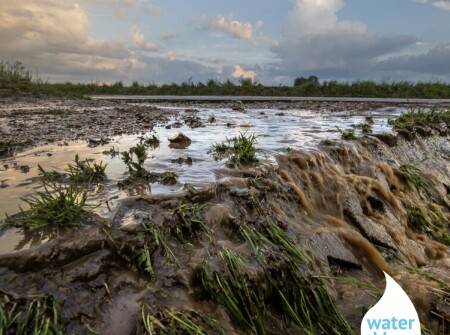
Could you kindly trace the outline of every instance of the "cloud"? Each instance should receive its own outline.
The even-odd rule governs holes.
[[[143,49],[148,50],[152,50],[154,51],[158,49],[156,45],[150,42],[146,41],[144,36],[137,25],[133,25],[131,29],[131,37],[133,42]]]
[[[158,17],[161,15],[161,9],[159,6],[149,3],[147,3],[143,5],[143,8],[145,12],[153,16]]]
[[[416,2],[426,4],[430,4],[438,8],[445,10],[450,10],[450,0],[416,0]]]
[[[64,1],[56,0],[22,0],[17,2],[9,1],[0,1],[0,59],[8,61],[21,61],[33,71],[37,71],[44,80],[84,82],[96,81],[101,82],[123,81],[128,82],[135,80],[159,83],[186,80],[191,77],[195,80],[203,80],[216,76],[216,70],[193,61],[186,60],[168,59],[165,53],[155,55],[151,57],[145,55],[145,50],[129,48],[128,41],[119,39],[103,40],[91,36],[89,32],[90,24],[88,13],[88,5],[95,1],[80,0],[78,5]],[[151,47],[137,27],[132,28],[133,41],[142,47]],[[123,4],[133,5],[134,1],[119,1]],[[102,1],[106,4],[107,0],[94,0],[97,2]]]
[[[425,53],[417,55],[402,55],[404,56],[391,57],[379,63],[378,68],[382,70],[397,71],[407,71],[412,72],[447,76],[450,75],[450,44],[440,44]]]
[[[254,71],[249,70],[245,70],[239,65],[235,65],[232,73],[232,77],[238,79],[250,79],[253,81],[256,77],[256,72]]]
[[[233,37],[240,39],[248,40],[252,40],[253,36],[253,25],[250,23],[242,22],[235,20],[231,18],[227,18],[223,16],[219,16],[212,20],[208,24],[208,28],[214,30],[222,31]]]
[[[299,74],[315,74],[325,77],[349,77],[356,76],[370,69],[376,63],[379,58],[397,52],[415,44],[417,40],[415,36],[393,35],[386,35],[369,32],[364,22],[339,20],[337,14],[345,5],[344,0],[295,0],[288,18],[288,22],[282,37],[278,43],[273,45],[272,49],[279,61],[275,64],[274,71],[277,75],[286,75],[295,76]]]

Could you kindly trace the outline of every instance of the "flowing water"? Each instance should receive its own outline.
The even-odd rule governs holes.
[[[221,142],[245,132],[257,135],[258,158],[268,163],[275,163],[275,155],[286,152],[290,149],[306,149],[314,150],[319,142],[326,139],[339,139],[341,135],[338,128],[344,130],[364,122],[368,115],[374,119],[373,133],[384,133],[392,131],[388,120],[401,114],[404,110],[400,108],[387,108],[362,112],[336,112],[305,110],[249,109],[242,111],[237,111],[226,108],[200,108],[195,111],[182,109],[178,107],[157,106],[166,109],[180,112],[167,123],[158,125],[151,133],[138,135],[128,135],[115,137],[106,145],[90,147],[86,141],[66,142],[39,146],[17,154],[16,156],[1,160],[0,212],[2,216],[18,213],[20,206],[25,206],[23,198],[33,195],[41,186],[39,177],[38,164],[46,170],[55,170],[63,172],[78,153],[81,160],[88,159],[107,163],[107,183],[90,192],[90,201],[100,205],[95,211],[102,216],[110,217],[117,201],[134,193],[117,188],[117,182],[126,178],[127,170],[119,155],[112,157],[106,152],[113,148],[121,153],[139,142],[139,136],[154,134],[161,140],[159,147],[149,150],[149,158],[144,165],[147,170],[159,173],[170,171],[174,172],[180,177],[177,185],[167,186],[156,183],[152,184],[145,191],[154,194],[176,193],[182,191],[186,183],[198,188],[227,176],[228,172],[224,161],[216,161],[210,151],[213,144]],[[184,134],[192,140],[191,145],[184,149],[170,149],[168,138],[179,132]],[[21,238],[14,239],[15,233],[10,231],[1,237],[1,250],[10,250]],[[198,117],[203,123],[202,127],[190,128],[182,120],[188,115]],[[178,121],[180,128],[166,128]],[[174,161],[181,158],[192,160],[188,163]],[[361,130],[356,129],[356,135]],[[213,117],[215,122],[210,122]]]

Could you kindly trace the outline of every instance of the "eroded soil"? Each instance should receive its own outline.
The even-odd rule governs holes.
[[[142,320],[141,310],[158,318],[167,328],[166,333],[155,323],[156,334],[187,334],[187,330],[175,322],[167,323],[175,315],[191,315],[193,310],[217,321],[213,325],[200,316],[190,318],[209,334],[307,334],[308,320],[314,323],[314,334],[357,334],[364,312],[377,302],[384,289],[383,271],[391,274],[408,293],[418,310],[422,323],[431,334],[447,334],[449,327],[450,261],[448,243],[450,212],[450,177],[448,133],[431,130],[426,134],[366,136],[356,141],[325,140],[312,150],[298,148],[276,155],[274,163],[230,170],[209,185],[171,194],[145,194],[119,200],[108,219],[93,215],[79,227],[68,229],[34,247],[0,255],[0,290],[14,301],[22,302],[51,296],[59,302],[61,313],[60,326],[65,334],[125,334],[150,333]],[[426,189],[412,182],[408,170],[426,181]],[[151,268],[141,258],[147,253]],[[295,309],[293,314],[286,301]]]

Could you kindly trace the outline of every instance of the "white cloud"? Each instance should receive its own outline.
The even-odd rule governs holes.
[[[254,80],[256,77],[256,72],[254,71],[249,70],[245,70],[239,65],[235,65],[232,73],[232,77],[238,79],[249,79]]]
[[[216,75],[216,70],[192,61],[181,61],[168,56],[164,53],[150,57],[145,56],[142,49],[133,49],[128,46],[129,41],[119,39],[103,40],[91,36],[89,32],[90,26],[88,11],[88,5],[97,2],[116,4],[113,0],[79,0],[80,5],[58,0],[22,0],[17,2],[11,1],[0,1],[0,59],[8,61],[21,61],[31,70],[38,73],[44,80],[55,81],[64,81],[87,82],[93,81],[108,82],[120,80],[127,82],[135,80],[159,83],[186,80],[191,77],[195,80],[205,80]],[[152,47],[151,43],[147,42],[137,26],[132,31],[134,42],[143,47]],[[136,5],[133,0],[119,2],[128,5]]]
[[[248,40],[252,40],[253,36],[253,25],[250,23],[242,22],[235,20],[231,18],[227,18],[223,16],[219,16],[209,22],[208,26],[210,29],[217,30],[224,32],[236,38],[241,39]]]
[[[156,45],[150,42],[146,41],[144,36],[137,25],[133,25],[131,29],[131,35],[133,42],[143,49],[148,50],[153,50],[153,51],[158,49]]]
[[[445,10],[450,10],[450,0],[417,0],[415,1],[421,3],[426,4],[430,4],[438,8]]]
[[[364,22],[339,20],[337,14],[345,5],[344,0],[295,0],[293,8],[289,15],[287,24],[282,39],[271,48],[279,60],[276,66],[277,74],[294,76],[304,73],[314,73],[322,76],[337,77],[351,76],[367,70],[376,62],[377,58],[396,52],[414,44],[418,40],[413,36],[402,36],[394,35],[390,36],[369,32]]]

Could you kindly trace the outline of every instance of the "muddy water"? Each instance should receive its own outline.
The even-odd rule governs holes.
[[[157,183],[149,185],[149,189],[136,191],[122,191],[117,186],[117,182],[126,178],[127,171],[119,155],[113,158],[105,152],[113,148],[122,152],[139,142],[139,135],[127,135],[115,137],[108,144],[92,148],[84,141],[60,143],[36,147],[0,161],[0,183],[0,210],[1,216],[17,213],[20,206],[24,206],[23,198],[33,194],[39,189],[38,164],[47,170],[64,171],[77,154],[83,159],[90,159],[107,163],[107,182],[91,190],[90,195],[91,202],[101,205],[95,210],[103,217],[110,217],[118,201],[128,196],[141,192],[156,194],[176,193],[182,191],[186,184],[199,188],[229,174],[224,161],[216,161],[209,152],[213,143],[219,143],[242,132],[257,135],[258,141],[257,145],[259,158],[268,163],[275,163],[274,157],[280,153],[286,153],[289,148],[314,150],[318,143],[325,139],[337,139],[341,136],[337,128],[348,129],[357,124],[363,123],[368,115],[374,118],[373,133],[391,132],[388,119],[398,116],[404,111],[400,108],[390,108],[361,112],[345,112],[333,113],[325,111],[302,110],[250,109],[243,111],[236,111],[226,108],[202,108],[195,112],[183,110],[166,124],[155,127],[153,132],[142,135],[155,134],[161,141],[159,148],[149,149],[149,157],[145,165],[146,169],[155,172],[173,171],[179,175],[179,182],[172,186],[165,186]],[[0,252],[11,251],[22,238],[14,231],[10,231],[0,238]],[[192,144],[184,149],[170,149],[168,138],[181,131],[192,140]],[[195,116],[201,119],[204,126],[192,129],[183,122],[186,116]],[[180,159],[192,159],[192,164],[180,163],[174,161]],[[158,106],[168,110],[181,109],[177,107]],[[178,128],[166,127],[178,122],[182,125]],[[210,122],[213,117],[215,122]]]

